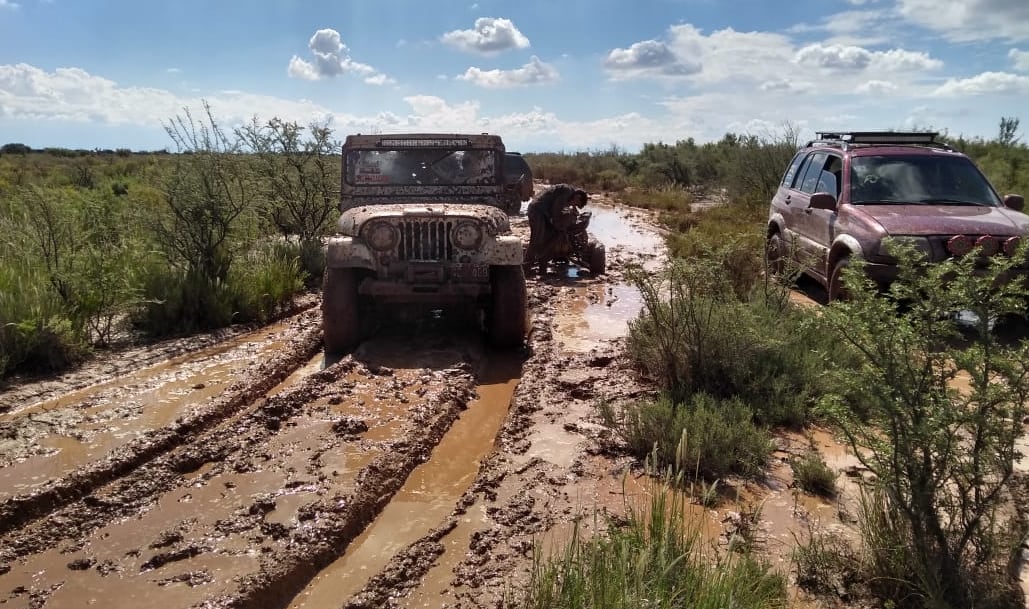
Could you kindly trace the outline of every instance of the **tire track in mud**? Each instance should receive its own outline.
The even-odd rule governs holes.
[[[100,384],[163,361],[187,358],[199,350],[211,347],[262,328],[255,324],[245,324],[192,336],[185,339],[170,339],[156,343],[96,353],[96,359],[88,361],[79,368],[60,375],[55,378],[17,377],[0,380],[0,415],[14,411],[20,406],[52,399],[57,396]],[[318,305],[320,298],[315,293],[305,293],[297,296],[287,308],[268,319],[268,325],[302,314]]]
[[[350,543],[362,532],[393,498],[415,467],[427,460],[429,455],[471,399],[475,382],[471,375],[465,374],[451,376],[450,384],[438,398],[427,403],[423,411],[411,420],[391,449],[363,468],[357,477],[358,490],[348,497],[319,502],[313,508],[320,516],[317,525],[309,528],[294,537],[296,545],[265,557],[260,572],[246,576],[240,584],[238,594],[203,603],[203,607],[226,606],[242,609],[286,606],[319,571],[341,556]]]
[[[519,574],[519,567],[531,562],[532,548],[540,535],[553,529],[558,523],[571,520],[578,511],[564,488],[568,471],[582,473],[585,466],[577,459],[566,469],[532,454],[532,439],[539,412],[555,405],[569,407],[579,401],[578,412],[601,387],[592,388],[589,374],[583,377],[585,387],[561,377],[566,369],[592,370],[597,377],[610,373],[602,370],[614,365],[615,351],[602,349],[575,356],[562,355],[554,337],[554,304],[561,299],[561,287],[537,281],[530,292],[534,325],[530,340],[530,356],[523,364],[522,376],[496,440],[496,448],[482,459],[474,481],[459,499],[451,513],[425,535],[401,550],[356,594],[335,605],[344,609],[418,606],[409,594],[424,587],[427,574],[438,568],[444,553],[457,551],[461,555],[450,560],[452,572],[443,575],[449,596],[432,600],[427,606],[488,607],[502,606],[513,575]],[[616,381],[617,386],[603,391],[609,398],[630,399],[651,391],[635,384]],[[447,550],[446,541],[460,526],[467,528],[468,541]],[[583,440],[604,434],[596,429],[585,427],[565,430]],[[606,481],[618,486],[615,476]]]
[[[92,593],[109,606],[285,607],[326,567],[343,555],[395,498],[415,469],[427,461],[469,403],[490,356],[465,341],[437,337],[402,342],[396,373],[375,363],[383,341],[375,339],[344,360],[273,395],[245,383],[238,390],[248,396],[225,416],[183,421],[154,435],[167,449],[154,451],[148,458],[124,456],[118,471],[98,469],[97,478],[69,489],[69,497],[45,488],[57,506],[47,510],[47,499],[18,498],[38,512],[16,524],[12,514],[0,539],[0,604],[11,589],[22,590],[8,600],[69,607]],[[582,439],[596,436],[597,430],[548,412],[567,404],[574,418],[594,396],[619,392],[584,389],[579,384],[617,385],[620,392],[632,391],[614,366],[614,352],[603,346],[598,352],[569,356],[555,337],[555,308],[586,286],[608,286],[620,281],[616,264],[613,278],[586,282],[539,279],[531,284],[533,328],[516,395],[492,450],[483,455],[471,484],[452,505],[449,514],[426,528],[423,535],[396,555],[351,599],[340,598],[336,606],[364,607],[395,606],[404,590],[418,586],[446,551],[456,566],[451,593],[461,606],[487,606],[530,552],[532,536],[570,518],[565,478],[584,468],[579,462],[557,466],[534,456],[541,419]],[[377,425],[374,408],[415,388],[389,416],[394,423]],[[318,331],[294,337],[306,349],[319,349]],[[457,530],[471,538],[462,548],[452,546]],[[441,345],[449,359],[424,355]],[[466,515],[482,513],[469,533]],[[574,378],[561,376],[572,368],[588,371]],[[276,372],[255,367],[249,374],[268,376]],[[60,479],[66,484],[89,468]],[[291,356],[293,345],[272,361]],[[344,464],[342,454],[361,456]],[[437,362],[426,367],[420,357]]]
[[[266,394],[317,353],[321,345],[320,328],[313,313],[304,313],[307,327],[291,341],[289,346],[270,361],[260,363],[246,371],[241,379],[234,383],[207,407],[191,415],[181,418],[172,426],[147,432],[144,436],[116,449],[107,458],[78,469],[36,491],[15,496],[0,503],[0,537],[12,531],[89,495],[102,486],[107,485],[124,476],[135,474],[145,464],[191,441],[191,436],[205,431],[240,413]]]
[[[165,454],[142,465],[124,477],[0,539],[0,586],[17,584],[13,598],[29,598],[34,605],[51,601],[58,605],[75,597],[61,578],[91,575],[93,580],[115,572],[138,569],[137,581],[149,572],[162,573],[188,567],[193,570],[145,583],[194,588],[203,598],[181,593],[182,606],[269,606],[270,599],[281,599],[283,605],[322,567],[334,560],[385,506],[416,465],[422,463],[467,403],[475,385],[469,362],[473,356],[466,353],[456,366],[434,372],[410,370],[402,383],[388,368],[359,362],[350,357],[266,399],[241,414],[213,426]],[[318,495],[330,494],[333,498],[302,505],[297,512],[295,529],[265,518],[277,509],[275,496],[253,495],[236,511],[219,506],[216,519],[188,535],[189,524],[167,526],[150,547],[162,550],[148,559],[145,550],[136,549],[104,559],[102,544],[109,553],[126,549],[108,540],[127,536],[117,529],[137,525],[153,538],[154,527],[133,524],[159,506],[155,503],[160,497],[165,510],[186,518],[187,512],[175,512],[175,493],[223,475],[263,468],[255,463],[271,459],[289,464],[292,450],[275,453],[269,446],[282,440],[298,417],[310,417],[313,411],[344,410],[350,405],[375,404],[391,396],[410,406],[396,418],[405,425],[395,433],[387,429],[376,458],[358,472],[351,492],[341,493],[342,486],[322,475],[316,485]],[[202,566],[224,552],[209,540],[248,534],[247,552],[260,548],[260,565],[227,582],[213,582],[212,570]],[[369,427],[358,418],[334,416],[323,426],[331,436],[344,436],[343,442],[360,440]],[[349,373],[371,381],[366,394],[357,395],[354,380],[343,378]],[[294,482],[263,475],[270,488],[294,488]],[[422,385],[407,398],[399,394],[415,385],[410,376],[420,377]],[[42,573],[53,572],[39,581],[24,572]],[[90,583],[79,582],[74,590],[89,591]],[[118,583],[113,583],[106,594],[117,595]],[[201,478],[189,478],[197,470],[206,470]],[[332,452],[334,444],[322,442],[320,446]],[[270,546],[259,541],[264,538],[276,540]],[[319,448],[312,460],[316,461],[325,450]],[[220,590],[202,590],[223,583]],[[63,555],[81,556],[68,562]]]

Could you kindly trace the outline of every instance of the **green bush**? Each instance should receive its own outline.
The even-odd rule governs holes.
[[[991,329],[991,320],[1023,312],[1028,295],[1020,282],[1004,281],[1026,253],[986,258],[972,255],[929,264],[914,248],[896,246],[892,253],[899,260],[899,276],[886,298],[862,275],[860,263],[846,271],[849,299],[826,308],[820,318],[830,339],[851,345],[860,358],[857,364],[843,365],[829,358],[829,375],[845,395],[826,398],[825,413],[842,430],[854,454],[875,475],[874,493],[866,504],[861,526],[869,556],[866,576],[878,598],[894,600],[898,607],[1017,607],[1007,573],[1017,571],[1019,555],[1011,550],[1022,540],[1011,539],[1016,523],[1008,511],[1018,440],[1022,435],[1029,394],[1029,342],[1009,345]],[[977,321],[970,327],[960,328],[953,313],[969,310]],[[951,382],[961,372],[970,378],[968,391],[958,391]]]
[[[807,539],[798,539],[792,555],[798,586],[812,593],[837,598],[854,596],[855,589],[862,585],[864,568],[862,556],[852,543],[837,532],[818,530],[810,530]]]
[[[738,398],[752,409],[758,422],[767,425],[800,425],[809,420],[814,403],[829,390],[824,378],[826,357],[846,358],[846,353],[835,347],[822,330],[811,323],[812,312],[788,305],[780,285],[767,292],[757,291],[742,301],[723,266],[711,260],[678,261],[664,277],[654,278],[637,271],[630,271],[630,277],[643,294],[644,308],[639,317],[629,323],[628,352],[638,366],[655,379],[674,399],[683,401],[694,393],[704,393],[721,398]]]
[[[836,474],[816,452],[811,451],[798,458],[791,459],[790,464],[796,484],[806,492],[825,497],[833,497],[836,493]]]
[[[641,460],[649,458],[663,471],[669,467],[675,475],[696,475],[709,481],[734,476],[760,476],[773,448],[769,433],[753,424],[753,412],[738,400],[719,400],[698,392],[687,402],[678,404],[667,398],[626,406],[617,412],[609,405],[602,406],[601,413],[605,424],[612,428],[626,443],[631,453]]]
[[[37,317],[25,316],[18,322],[4,322],[4,317],[9,314],[3,310],[9,302],[0,297],[0,363],[0,374],[5,374],[15,370],[32,373],[50,373],[63,370],[84,360],[89,354],[88,345],[69,319],[54,313],[42,313]]]
[[[552,559],[544,560],[539,550],[535,553],[531,582],[514,605],[528,609],[637,609],[641,607],[688,607],[692,609],[776,609],[787,605],[785,580],[765,563],[747,553],[732,553],[716,558],[706,556],[698,527],[690,524],[683,494],[663,487],[650,494],[650,503],[639,508],[629,505],[627,523],[621,526],[610,522],[607,534],[583,539],[577,526],[568,545]]]

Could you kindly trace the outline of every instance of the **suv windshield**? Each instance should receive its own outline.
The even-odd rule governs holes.
[[[976,167],[966,158],[958,156],[924,155],[899,155],[895,156],[867,156],[853,157],[851,162],[850,181],[851,185],[850,198],[851,203],[884,203],[973,205],[1000,206],[999,197]]]
[[[497,183],[495,154],[493,150],[402,149],[398,150],[350,150],[346,159],[346,179],[348,183],[355,185],[492,185]]]

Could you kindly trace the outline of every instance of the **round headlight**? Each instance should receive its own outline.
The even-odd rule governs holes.
[[[474,250],[478,248],[481,242],[483,235],[482,231],[476,222],[469,221],[462,221],[457,224],[452,231],[452,240],[456,247],[465,250]]]
[[[985,235],[978,238],[975,243],[976,247],[979,247],[981,256],[994,256],[1000,249],[1001,245],[998,239],[989,235]]]
[[[946,243],[947,251],[954,256],[961,257],[971,252],[974,247],[973,241],[968,237],[964,235],[957,235],[950,238]]]
[[[396,228],[389,224],[384,222],[375,222],[366,227],[363,232],[365,241],[374,249],[382,251],[391,249],[397,244],[398,238],[398,234]]]
[[[1003,251],[1006,255],[1010,256],[1014,255],[1014,254],[1020,245],[1021,240],[1018,236],[1014,236],[1006,239],[1003,243],[1002,247]]]

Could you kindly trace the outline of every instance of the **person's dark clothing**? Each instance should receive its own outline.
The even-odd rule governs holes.
[[[562,208],[566,207],[578,190],[573,186],[566,184],[558,184],[548,188],[530,202],[527,208],[527,213],[530,229],[530,240],[525,256],[524,264],[527,268],[537,264],[546,264],[546,253],[552,240],[558,234],[552,223],[555,216]]]

